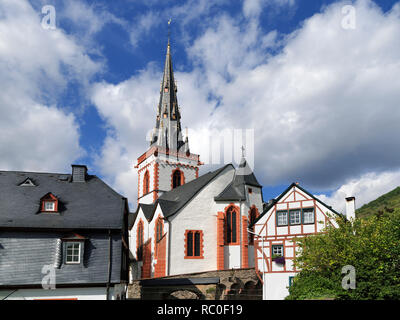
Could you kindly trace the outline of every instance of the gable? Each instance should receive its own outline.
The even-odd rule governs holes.
[[[312,206],[314,201],[317,203],[321,211],[334,213],[334,215],[343,216],[335,211],[331,206],[327,205],[310,193],[296,183],[292,183],[285,191],[270,203],[268,204],[266,208],[263,212],[254,223],[253,225],[259,223],[265,223],[266,220],[269,219],[272,213],[272,209],[281,210],[297,208],[301,205],[308,206]]]

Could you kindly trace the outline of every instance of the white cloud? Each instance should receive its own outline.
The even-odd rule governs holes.
[[[259,16],[265,7],[271,7],[278,8],[285,7],[285,8],[294,6],[296,4],[296,0],[244,0],[243,3],[243,13],[246,17]]]
[[[391,171],[379,173],[368,173],[357,179],[352,179],[344,184],[329,196],[323,194],[321,195],[316,195],[319,199],[330,205],[338,211],[344,213],[345,213],[345,197],[356,196],[356,205],[358,209],[365,204],[376,199],[380,195],[382,195],[391,191],[400,185],[400,170],[396,171]]]
[[[0,166],[2,170],[28,170],[47,171],[70,170],[70,164],[85,153],[79,145],[79,129],[73,114],[63,111],[56,103],[58,95],[65,89],[69,81],[76,81],[84,86],[88,84],[88,79],[99,70],[100,66],[92,61],[86,54],[84,49],[60,29],[48,30],[41,27],[40,12],[36,12],[27,1],[3,0],[0,5],[0,10],[2,14],[0,22],[0,64],[2,71],[0,75],[0,84],[2,91],[0,98]]]
[[[188,57],[195,67],[191,72],[177,73],[179,88],[178,96],[183,116],[183,124],[199,130],[204,129],[255,128],[256,175],[264,185],[297,181],[308,188],[323,190],[336,189],[354,179],[364,181],[366,173],[398,170],[400,166],[400,143],[393,138],[400,136],[399,117],[400,85],[398,81],[400,54],[400,27],[399,6],[385,14],[369,0],[356,1],[357,25],[356,30],[344,30],[341,25],[343,17],[341,9],[347,2],[334,3],[308,19],[292,34],[284,36],[274,31],[263,34],[256,14],[259,7],[247,7],[249,18],[243,22],[225,14],[208,19],[208,27],[201,36],[193,41],[193,45],[187,49]],[[149,68],[126,82],[116,85],[100,84],[92,99],[109,125],[114,129],[103,149],[103,155],[98,164],[109,171],[115,161],[119,166],[109,173],[131,200],[136,198],[136,180],[132,182],[131,164],[145,149],[144,135],[153,125],[161,75]],[[200,135],[194,134],[190,140],[192,151],[197,152],[205,143]],[[124,111],[124,117],[112,114],[116,107]],[[373,187],[364,199],[374,197]],[[272,56],[270,49],[283,49]],[[384,189],[376,187],[375,197]],[[378,183],[384,176],[377,174]],[[365,197],[353,194],[360,199]]]

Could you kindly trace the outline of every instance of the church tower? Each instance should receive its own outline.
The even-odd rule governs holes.
[[[156,112],[156,123],[151,134],[150,145],[148,150],[137,159],[137,163],[135,167],[138,169],[138,203],[150,204],[156,201],[163,193],[171,190],[198,177],[199,166],[203,164],[200,161],[199,156],[190,152],[187,131],[183,140],[181,121],[181,114],[177,99],[177,87],[174,77],[170,45],[169,39],[167,49],[163,76],[160,89],[160,98]]]

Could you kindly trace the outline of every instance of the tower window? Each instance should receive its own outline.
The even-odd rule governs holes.
[[[180,186],[184,184],[184,177],[183,172],[178,169],[177,169],[173,172],[172,177],[172,189],[173,189]]]
[[[144,195],[148,193],[149,193],[150,185],[150,178],[149,171],[146,171],[144,175],[143,182],[143,193]]]

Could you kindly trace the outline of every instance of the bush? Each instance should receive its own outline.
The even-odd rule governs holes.
[[[290,294],[286,299],[317,299],[326,298],[363,300],[368,299],[400,299],[400,208],[391,213],[372,216],[367,219],[357,219],[351,223],[340,218],[336,218],[339,228],[327,227],[323,233],[296,239],[297,244],[301,247],[301,252],[293,262],[301,271],[294,279],[293,285],[289,289]],[[347,290],[342,289],[342,279],[346,275],[342,273],[342,268],[347,265],[355,266],[356,275],[356,288]]]

